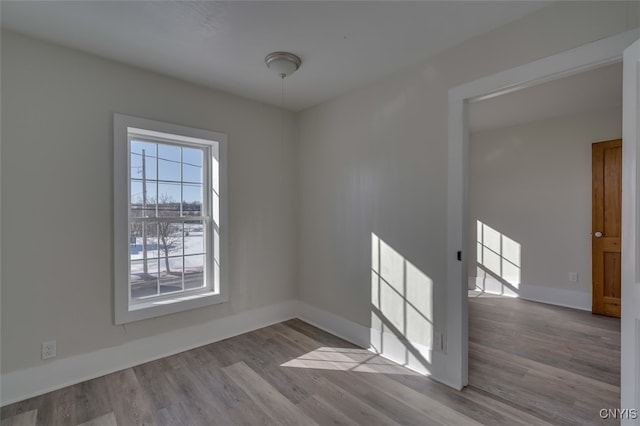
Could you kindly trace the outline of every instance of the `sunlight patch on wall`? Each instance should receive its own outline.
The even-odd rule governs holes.
[[[476,255],[478,279],[476,281],[477,290],[514,297],[518,297],[518,292],[521,282],[521,247],[519,243],[489,226],[477,220],[476,226],[477,236],[477,251]]]
[[[433,346],[433,281],[413,264],[408,261],[397,251],[376,235],[372,233],[371,284],[372,323],[370,327],[380,333],[372,331],[371,342],[373,349],[404,365],[422,365],[426,368],[431,361],[431,350]]]

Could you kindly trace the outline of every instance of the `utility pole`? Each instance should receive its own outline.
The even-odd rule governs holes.
[[[145,149],[142,149],[142,166],[143,206],[143,217],[147,217],[147,205],[146,182],[146,158]],[[146,277],[148,273],[147,252],[147,243],[146,226],[146,222],[143,221],[142,224],[143,251],[143,271]]]

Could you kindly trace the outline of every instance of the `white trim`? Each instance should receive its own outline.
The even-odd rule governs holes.
[[[470,289],[482,289],[483,292],[489,294],[503,294],[507,297],[515,297],[531,301],[587,311],[591,311],[592,296],[590,292],[586,292],[548,287],[538,285],[520,284],[517,295],[505,294],[494,289],[500,289],[503,285],[501,281],[495,278],[489,277],[469,277]]]
[[[468,148],[467,105],[470,100],[506,92],[567,76],[620,60],[624,49],[640,36],[640,29],[635,29],[621,34],[597,41],[468,83],[449,89],[448,140],[447,237],[447,321],[448,349],[447,370],[455,375],[456,388],[466,386],[468,381],[468,320],[466,262],[456,261],[456,251],[467,250],[468,228],[467,184],[468,174],[467,158]],[[624,232],[635,234],[635,223]]]
[[[636,366],[635,364],[636,372],[636,402],[635,407],[640,413],[640,372],[640,358],[636,356]],[[636,347],[636,354],[640,354],[640,319],[636,319],[635,324],[635,329],[636,333],[635,337]],[[640,424],[640,417],[637,423]]]
[[[113,118],[114,142],[114,324],[121,324],[215,304],[226,302],[228,298],[228,239],[227,146],[227,136],[221,133],[115,113]],[[209,195],[205,196],[203,208],[206,208],[207,227],[211,226],[212,230],[205,239],[208,253],[213,253],[213,230],[218,230],[220,241],[220,282],[214,282],[214,259],[208,255],[205,268],[208,283],[212,283],[213,287],[208,286],[200,290],[164,297],[155,298],[147,303],[134,304],[129,298],[129,249],[128,236],[130,188],[129,141],[130,132],[143,135],[147,138],[167,138],[169,134],[174,144],[176,140],[188,145],[198,144],[207,156],[211,155],[218,163],[219,203],[220,224],[212,224],[212,206]],[[211,193],[212,183],[211,166],[212,158],[207,158],[205,173],[207,181],[204,185],[205,191]]]
[[[359,346],[369,349],[370,343],[370,328],[318,308],[301,301],[298,301],[297,316],[302,320],[316,327]]]
[[[383,357],[395,362],[423,375],[432,376],[431,368],[423,363],[411,352],[407,350],[407,343],[411,345],[413,350],[419,353],[420,357],[431,362],[432,356],[434,352],[430,348],[414,342],[408,342],[399,338],[394,334],[370,328],[370,339],[372,343],[368,349],[373,352],[378,354]]]
[[[637,323],[640,318],[640,269],[638,265],[640,258],[640,239],[638,235],[640,228],[640,211],[638,205],[638,191],[640,187],[640,174],[638,170],[640,162],[640,54],[640,39],[624,51],[623,76],[623,145],[622,184],[623,190],[622,211],[622,290],[621,347],[621,408],[640,409],[640,345],[640,337]],[[621,425],[640,424],[640,420],[623,419]]]
[[[121,345],[50,361],[38,366],[3,374],[0,378],[2,385],[0,407],[48,392],[128,368],[194,348],[225,339],[294,318],[298,301],[287,301],[281,303],[241,313],[125,343]]]
[[[532,285],[522,285],[520,289],[520,298],[537,302],[577,309],[591,312],[592,296],[591,292],[584,292]]]

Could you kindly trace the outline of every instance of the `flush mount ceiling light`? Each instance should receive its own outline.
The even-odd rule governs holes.
[[[272,52],[265,57],[265,62],[268,68],[278,74],[283,79],[298,70],[302,61],[298,56],[288,52]]]

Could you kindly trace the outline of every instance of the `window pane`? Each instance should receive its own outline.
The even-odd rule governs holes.
[[[219,233],[217,229],[214,229],[214,251],[213,255],[215,262],[220,263],[220,238]]]
[[[205,254],[204,224],[203,221],[185,221],[184,226],[184,255],[193,254]]]
[[[219,292],[220,286],[220,238],[218,230],[214,229],[214,244],[213,263],[212,261],[213,269],[213,288],[216,293]]]
[[[200,216],[202,213],[203,186],[198,184],[187,184],[182,185],[183,197],[183,216]]]
[[[213,262],[214,274],[214,281],[213,285],[214,287],[213,289],[215,293],[219,293],[220,291],[220,266],[218,262]]]
[[[144,261],[132,261],[131,264],[130,283],[131,299],[138,299],[144,297],[152,296],[157,294],[157,266],[158,268],[157,259],[147,261],[147,272],[145,272]]]
[[[161,180],[179,182],[181,181],[181,148],[177,146],[161,144],[158,144],[158,179]]]
[[[158,238],[158,242],[160,257],[165,258],[173,256],[180,256],[183,254],[182,245],[183,247],[182,235],[183,231],[182,227],[182,223],[162,222],[157,222]]]
[[[144,242],[146,239],[146,259],[157,258],[158,256],[157,223],[132,222],[130,226],[130,256],[131,260],[145,260],[145,246]]]
[[[160,255],[160,293],[177,291],[182,289],[182,266],[183,244],[183,223],[159,222],[158,227]]]
[[[143,182],[139,180],[131,180],[131,217],[155,217],[156,207],[155,203],[156,197],[156,181],[151,181],[147,180],[146,185],[146,195],[143,190]],[[146,204],[145,201],[145,196],[146,198]]]
[[[212,188],[215,193],[218,194],[220,193],[219,186],[219,164],[216,158],[212,157],[211,160],[211,164],[212,184]]]
[[[160,277],[159,281],[160,285],[160,294],[178,291],[182,291],[182,271],[183,267],[182,260],[184,258],[180,257],[165,257],[160,260]]]
[[[180,183],[158,183],[158,216],[162,217],[179,216],[180,212],[181,187]]]
[[[145,179],[157,179],[156,166],[156,145],[157,144],[132,140],[130,147],[130,174],[131,178]]]
[[[184,182],[203,183],[203,151],[199,149],[183,148],[182,154],[183,156],[183,161],[182,165],[183,175],[182,179]]]
[[[204,255],[194,255],[190,256],[185,256],[184,259],[185,266],[184,269],[184,273],[185,289],[191,289],[203,287],[205,285],[204,278],[204,262],[205,260]]]
[[[142,185],[142,181],[131,180],[130,185],[130,199],[131,213],[131,217],[135,218],[144,216],[143,209],[142,200],[143,192]]]
[[[220,222],[219,198],[219,196],[214,192],[212,192],[211,200],[210,200],[212,204],[211,209],[212,207],[213,220],[216,225],[219,226]]]

